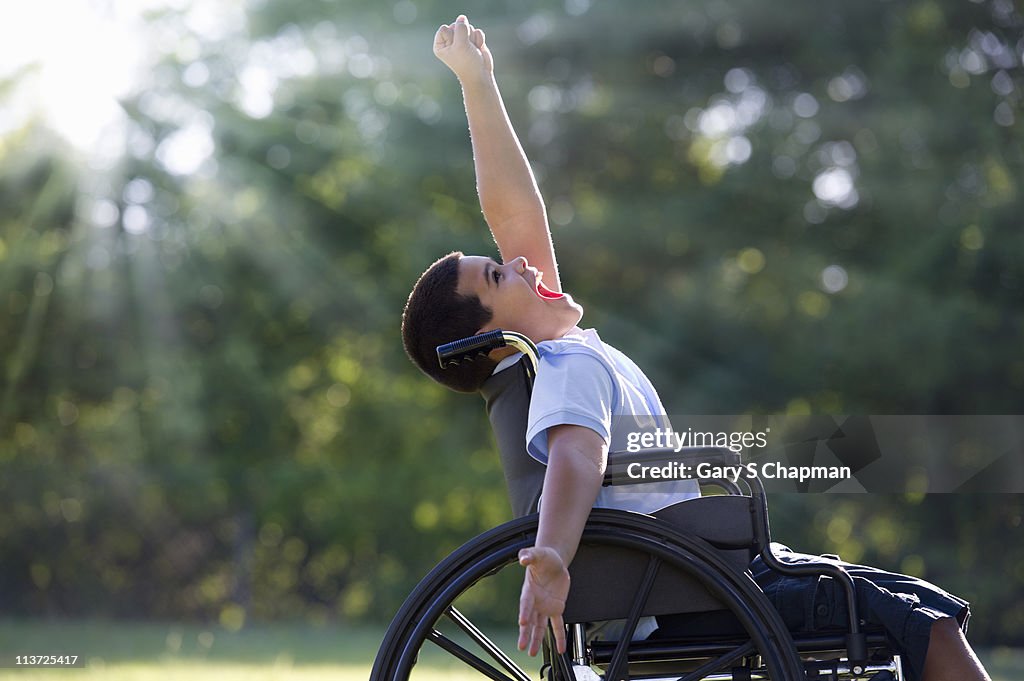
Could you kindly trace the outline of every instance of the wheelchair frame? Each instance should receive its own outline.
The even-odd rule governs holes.
[[[745,480],[746,494],[734,484],[713,481],[732,495],[728,504],[748,508],[749,528],[717,537],[684,530],[658,517],[610,509],[593,509],[581,538],[581,547],[590,546],[599,551],[627,551],[645,562],[636,592],[624,615],[624,629],[616,642],[587,642],[583,623],[573,619],[573,591],[566,609],[568,651],[561,655],[555,653],[550,625],[542,673],[547,679],[576,680],[575,667],[598,667],[607,681],[634,678],[673,678],[682,681],[764,679],[791,681],[810,678],[845,679],[903,679],[899,656],[892,655],[884,634],[867,635],[861,628],[853,580],[841,567],[831,563],[786,565],[772,552],[766,495],[759,479]],[[408,679],[427,641],[493,681],[526,681],[531,677],[454,606],[456,600],[476,584],[517,561],[518,551],[534,545],[538,516],[532,514],[504,524],[467,542],[435,567],[416,587],[393,619],[376,658],[370,681]],[[759,554],[767,567],[788,576],[826,575],[843,586],[849,613],[846,633],[793,638],[774,607],[750,575],[723,559],[723,552],[743,549]],[[663,614],[665,589],[672,587],[673,572],[683,573],[736,618],[746,634],[713,640],[631,640],[642,615]],[[529,382],[535,374],[537,351],[532,342],[520,334],[498,330],[438,347],[440,364],[467,361],[509,344],[522,352],[529,360],[525,367]],[[663,461],[666,455],[688,462],[739,463],[739,454],[728,449],[709,447],[610,453],[604,485],[620,480],[629,464]],[[491,659],[492,664],[438,630],[441,620],[448,620]],[[576,570],[585,570],[579,555],[571,567],[573,590],[578,589]],[[669,508],[677,508],[716,497],[701,497]]]

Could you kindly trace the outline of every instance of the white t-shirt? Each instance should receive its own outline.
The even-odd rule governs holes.
[[[548,460],[547,429],[559,425],[576,425],[591,429],[604,439],[611,451],[626,451],[628,433],[670,426],[657,392],[645,374],[624,354],[601,340],[596,331],[575,328],[562,338],[538,344],[539,364],[530,403],[526,438],[528,454],[546,465]],[[594,506],[650,513],[683,500],[701,496],[696,481],[684,480],[602,487]]]

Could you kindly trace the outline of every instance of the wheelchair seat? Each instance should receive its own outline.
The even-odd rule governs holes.
[[[629,611],[634,594],[639,590],[647,559],[642,552],[583,543],[569,568],[572,586],[563,617],[567,623],[583,623],[620,618]],[[751,548],[754,544],[753,533],[749,531],[749,499],[744,497],[710,496],[686,501],[651,514],[676,528],[705,542],[713,548],[724,546],[738,546],[733,549],[718,549],[716,553],[730,569],[739,574],[744,573],[751,559]],[[721,600],[712,595],[695,577],[682,570],[663,566],[652,584],[650,597],[639,615],[651,616],[706,612],[726,609]],[[737,535],[742,536],[744,523],[748,531],[745,543],[737,543]],[[615,575],[615,589],[608,589],[609,575]],[[713,521],[717,518],[723,521],[721,525]]]

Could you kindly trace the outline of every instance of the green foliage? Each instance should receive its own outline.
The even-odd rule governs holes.
[[[447,393],[418,375],[403,355],[398,331],[404,298],[421,269],[448,250],[494,253],[475,196],[471,153],[457,83],[429,53],[431,34],[451,10],[440,2],[393,3],[264,2],[215,36],[197,30],[187,11],[167,9],[148,18],[155,35],[182,36],[155,67],[145,88],[124,103],[126,154],[112,167],[97,169],[35,121],[0,137],[0,559],[5,613],[191,617],[237,626],[256,619],[386,620],[427,569],[458,544],[509,517],[501,476],[478,400]],[[1024,387],[1024,241],[1020,229],[1022,19],[1007,2],[825,3],[702,2],[651,2],[638,14],[622,3],[552,2],[467,4],[466,12],[488,32],[509,109],[542,183],[566,280],[606,340],[628,351],[653,375],[671,412],[1015,413]],[[922,574],[975,602],[974,630],[991,642],[1024,641],[1020,498],[806,497],[776,502],[776,535],[800,549],[814,547]]]

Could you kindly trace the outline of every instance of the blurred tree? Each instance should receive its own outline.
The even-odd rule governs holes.
[[[208,618],[236,628],[250,618],[387,619],[428,566],[463,541],[509,516],[499,471],[477,400],[448,394],[418,375],[403,355],[398,332],[403,299],[422,268],[450,249],[493,253],[474,194],[472,160],[456,81],[429,55],[430,36],[451,10],[441,2],[346,3],[344,8],[306,0],[253,6],[178,4],[150,14],[147,26],[162,56],[137,94],[124,102],[123,158],[103,172],[35,123],[4,129],[0,146],[0,353],[4,359],[0,414],[0,605],[4,612]],[[1009,1],[882,4],[716,2],[650,2],[640,14],[620,3],[469,3],[464,10],[488,32],[506,100],[542,183],[568,283],[594,325],[648,369],[674,413],[1016,413],[1024,383],[1020,202],[1022,57],[1021,16]],[[779,496],[774,526],[784,540],[921,574],[971,598],[980,614],[972,625],[982,641],[1024,642],[1018,604],[1024,596],[1020,496],[927,497]]]

